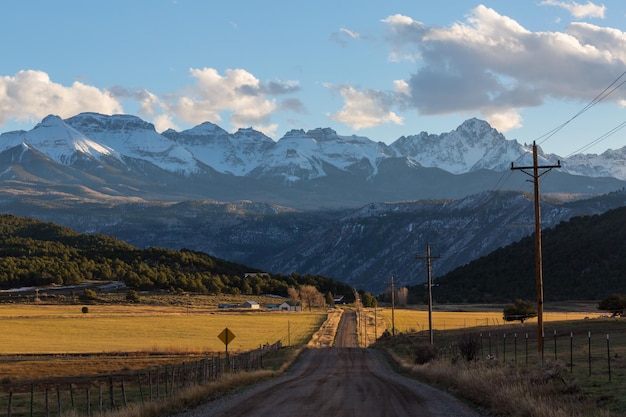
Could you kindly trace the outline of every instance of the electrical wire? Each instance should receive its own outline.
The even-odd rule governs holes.
[[[614,134],[625,127],[626,127],[626,121],[622,122],[622,123],[605,133],[588,144],[574,151],[564,158],[568,158],[578,153],[581,153],[595,145],[601,142]]]
[[[569,119],[565,122],[548,132],[538,137],[535,141],[536,142],[543,138],[538,144],[541,145],[554,136],[554,135],[568,124],[605,99],[614,92],[626,83],[626,79],[617,85],[618,81],[626,75],[626,70],[610,84],[585,106]]]

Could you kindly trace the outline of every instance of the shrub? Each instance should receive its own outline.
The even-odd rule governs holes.
[[[87,314],[89,312],[89,308],[87,306],[83,306],[81,310],[83,314]]]
[[[433,345],[429,344],[418,345],[415,349],[415,353],[414,357],[415,359],[415,363],[420,364],[424,364],[434,360],[438,358],[438,352],[437,348]]]
[[[140,298],[138,293],[137,292],[137,291],[131,289],[131,290],[128,291],[126,296],[126,300],[132,303],[138,303],[140,302]]]
[[[522,324],[526,320],[537,316],[537,311],[534,305],[531,301],[516,299],[513,304],[508,304],[504,307],[503,314],[503,319],[506,321],[520,321]]]
[[[79,298],[83,301],[96,301],[98,298],[97,293],[93,290],[89,289],[85,289],[83,293]]]
[[[471,361],[476,360],[480,352],[480,343],[478,339],[473,335],[463,334],[460,338],[457,344],[461,357],[467,361]]]

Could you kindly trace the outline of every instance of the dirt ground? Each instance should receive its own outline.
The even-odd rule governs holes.
[[[343,417],[354,416],[401,417],[410,416],[433,417],[439,416],[476,417],[480,415],[448,394],[416,381],[401,376],[391,370],[380,352],[370,349],[357,348],[355,313],[349,310],[343,314],[339,324],[334,347],[305,350],[298,360],[286,374],[279,378],[259,384],[238,394],[209,403],[180,415],[178,417],[220,416],[237,417],[271,416],[275,417],[334,416]]]

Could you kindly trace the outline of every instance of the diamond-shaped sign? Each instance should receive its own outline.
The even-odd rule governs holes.
[[[225,328],[218,336],[218,337],[226,346],[227,347],[228,345],[235,337],[234,333],[227,328]]]

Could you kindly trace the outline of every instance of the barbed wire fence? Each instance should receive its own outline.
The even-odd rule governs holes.
[[[60,416],[71,411],[78,415],[91,416],[98,415],[127,406],[132,403],[144,403],[168,398],[187,388],[218,380],[223,376],[230,373],[246,372],[263,369],[263,357],[270,352],[281,349],[283,342],[279,341],[271,345],[267,344],[254,350],[233,355],[218,354],[212,357],[178,364],[165,365],[134,371],[128,371],[106,375],[70,378],[70,377],[43,379],[30,383],[12,383],[4,381],[0,384],[0,416],[5,409],[7,417]]]

